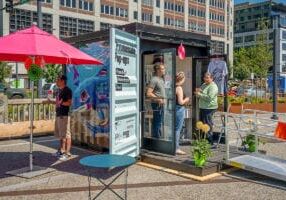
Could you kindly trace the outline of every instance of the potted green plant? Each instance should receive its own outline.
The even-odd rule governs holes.
[[[257,125],[257,124],[261,122],[255,122],[251,119],[248,119],[247,122],[249,126],[249,130],[250,130],[249,132],[244,139],[243,138],[242,145],[243,145],[247,147],[247,151],[250,152],[255,152],[257,147],[255,141],[255,132],[258,130]],[[258,141],[257,146],[259,143],[259,138]]]
[[[248,134],[244,139],[242,142],[242,146],[243,145],[247,146],[247,150],[250,152],[255,152],[256,150],[255,137],[256,136],[252,134]]]
[[[206,135],[210,129],[210,127],[206,124],[201,123],[203,122],[197,122],[196,126],[198,131],[196,134],[196,139],[193,143],[193,147],[192,151],[193,157],[195,164],[196,167],[203,167],[205,164],[207,160],[211,155],[211,146],[207,139],[206,140]]]

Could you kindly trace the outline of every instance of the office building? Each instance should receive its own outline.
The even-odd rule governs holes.
[[[250,47],[256,44],[256,42],[260,34],[265,30],[261,30],[260,27],[261,21],[266,22],[267,26],[266,31],[267,35],[267,43],[271,45],[273,50],[274,36],[276,39],[276,50],[275,48],[277,68],[279,72],[286,72],[286,4],[282,4],[275,1],[265,0],[267,1],[260,1],[257,3],[248,3],[250,2],[235,5],[234,24],[234,48],[237,49],[244,47]],[[273,26],[274,19],[277,19],[277,33],[275,37],[273,31],[275,26]]]
[[[230,62],[232,62],[233,48],[233,0],[119,0],[42,0],[43,28],[46,31],[54,34],[61,38],[68,37],[104,29],[114,26],[135,22],[144,23],[164,27],[211,35],[212,43],[212,53],[223,54],[228,54]],[[0,35],[5,35],[20,29],[31,26],[31,24],[37,22],[36,4],[36,0],[33,0],[28,3],[21,5],[15,7],[13,13],[2,12],[0,18]],[[0,2],[0,7],[5,7],[5,0]]]

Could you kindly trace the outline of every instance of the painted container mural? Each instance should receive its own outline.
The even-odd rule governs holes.
[[[78,66],[76,67],[72,65],[67,66],[68,85],[73,92],[73,100],[71,122],[71,127],[73,142],[96,146],[102,148],[109,148],[109,133],[110,129],[109,120],[109,109],[110,105],[109,92],[110,89],[109,84],[110,56],[110,48],[108,43],[103,41],[101,42],[92,42],[80,47],[80,50],[102,61],[104,65],[98,65],[90,66],[92,65]]]

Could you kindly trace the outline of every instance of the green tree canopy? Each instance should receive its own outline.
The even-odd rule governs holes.
[[[44,69],[43,77],[44,77],[47,83],[54,83],[59,75],[62,73],[62,69],[60,65],[48,64],[47,64]]]
[[[250,60],[249,59],[248,50],[244,48],[240,48],[234,52],[234,62],[233,66],[234,78],[235,78],[242,81],[242,80],[246,79],[250,77],[251,70],[249,66],[250,64],[249,65]]]
[[[261,21],[259,25],[260,32],[256,37],[256,44],[253,46],[246,48],[241,48],[235,51],[234,54],[234,77],[240,80],[248,79],[250,77],[250,73],[254,73],[257,77],[261,78],[266,78],[270,67],[273,65],[273,58],[272,53],[271,46],[268,42],[268,28],[269,22],[267,21]]]

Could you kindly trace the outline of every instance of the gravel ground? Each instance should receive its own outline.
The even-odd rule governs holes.
[[[34,146],[35,152],[35,164],[48,167],[51,166],[56,170],[54,172],[38,177],[31,179],[26,179],[15,177],[5,175],[5,172],[28,165],[28,154],[29,146],[26,140],[0,141],[0,199],[17,200],[23,199],[28,200],[40,199],[47,200],[61,199],[62,200],[71,200],[88,199],[87,178],[85,169],[78,164],[78,161],[81,157],[95,153],[77,148],[73,148],[73,158],[64,162],[59,162],[50,154],[55,152],[57,144],[53,137],[44,137],[42,138],[37,138]],[[240,171],[235,171],[225,176],[221,176],[205,182],[199,182],[136,165],[129,168],[128,182],[129,186],[128,195],[128,199],[133,200],[163,200],[183,200],[187,199],[212,200],[220,199],[249,200],[286,200],[286,183],[274,180],[251,173]],[[107,191],[98,199],[103,200],[108,200],[117,199],[112,192]],[[116,188],[122,188],[124,181],[123,177],[114,182]],[[107,183],[111,177],[101,171],[95,171],[104,178]],[[264,145],[264,147],[274,152],[278,144]],[[95,186],[101,186],[94,178],[91,185]],[[122,194],[123,189],[116,189],[116,191]],[[91,195],[95,195],[97,191],[93,190]],[[286,152],[283,148],[280,153]]]

